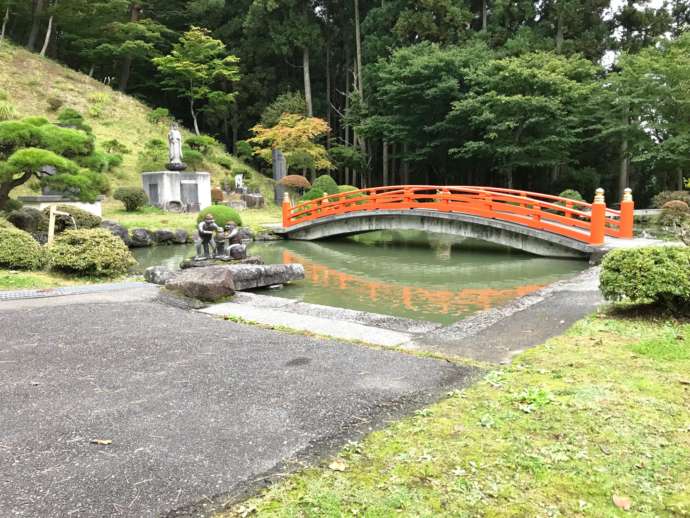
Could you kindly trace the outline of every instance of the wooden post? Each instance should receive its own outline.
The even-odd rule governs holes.
[[[285,192],[283,197],[282,206],[282,222],[283,228],[287,228],[290,224],[290,219],[292,206],[290,200],[289,193]]]
[[[54,239],[55,225],[55,205],[50,205],[49,212],[49,224],[48,229],[47,244],[50,245]]]
[[[605,237],[606,204],[604,194],[604,189],[600,188],[596,190],[596,194],[592,206],[590,220],[590,236],[589,243],[596,246],[603,245]]]
[[[624,191],[623,199],[621,203],[620,218],[620,237],[624,239],[633,239],[634,215],[634,203],[632,195],[632,190],[627,187]]]

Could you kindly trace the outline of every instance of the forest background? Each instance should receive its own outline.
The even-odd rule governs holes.
[[[207,0],[0,0],[1,37],[88,74],[159,109],[166,109],[185,124],[218,138],[234,153],[266,171],[270,166],[247,141],[262,130],[299,124],[318,116],[331,130],[319,137],[329,156],[316,168],[297,153],[291,166],[298,172],[328,170],[341,183],[360,187],[397,184],[485,184],[556,193],[573,188],[588,197],[601,185],[617,199],[624,187],[631,186],[643,204],[661,190],[683,190],[690,167],[690,1],[645,2],[593,0]],[[301,116],[284,118],[284,112]]]

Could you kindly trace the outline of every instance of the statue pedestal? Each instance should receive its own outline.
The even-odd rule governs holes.
[[[142,186],[148,197],[151,204],[166,210],[171,203],[178,207],[182,207],[189,212],[196,212],[212,205],[211,194],[211,175],[207,172],[180,172],[166,170],[168,171],[148,172],[142,173]]]

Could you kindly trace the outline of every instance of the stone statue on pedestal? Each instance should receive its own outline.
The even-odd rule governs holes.
[[[182,160],[183,156],[182,147],[182,136],[177,125],[174,122],[168,134],[169,150],[169,158],[170,162],[166,166],[169,171],[181,171],[186,169],[186,164]]]

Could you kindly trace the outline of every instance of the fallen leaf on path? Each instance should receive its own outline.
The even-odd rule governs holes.
[[[613,495],[612,499],[615,506],[622,510],[626,511],[630,510],[631,506],[631,500],[625,496]]]
[[[347,464],[341,459],[337,459],[330,463],[328,467],[332,470],[336,471],[340,471],[342,472],[346,470],[347,468]]]
[[[106,439],[95,439],[90,441],[92,444],[101,445],[108,445],[112,444],[112,440]]]

